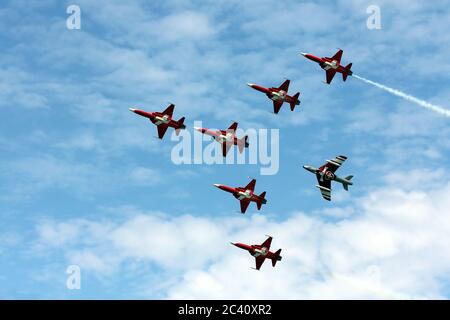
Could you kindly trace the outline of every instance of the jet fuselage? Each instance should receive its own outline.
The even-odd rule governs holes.
[[[232,132],[224,130],[212,130],[205,128],[194,127],[194,129],[204,134],[208,135],[212,137],[217,141],[221,143],[225,142],[228,143],[232,143],[236,146],[239,142],[239,138]],[[249,146],[248,142],[245,142],[245,147]]]
[[[265,247],[264,247],[260,245],[250,245],[239,243],[231,243],[237,247],[247,251],[255,258],[261,256],[265,257],[267,259],[272,259],[276,258],[277,261],[281,261],[282,259],[281,255],[276,255]]]
[[[323,179],[333,181],[333,180],[342,184],[353,185],[353,184],[354,183],[349,180],[342,178],[338,176],[334,173],[330,171],[324,170],[320,170],[319,168],[311,167],[313,166],[304,165],[303,168],[312,173],[317,175]]]
[[[270,87],[272,88],[267,88],[254,84],[248,83],[247,85],[256,90],[265,93],[270,100],[275,101],[280,101],[290,103],[288,104],[295,103],[293,104],[297,105],[301,104],[299,99],[295,99],[291,96],[287,94],[287,92],[278,88]]]
[[[352,75],[352,71],[348,70],[337,61],[330,58],[324,57],[321,58],[308,53],[300,53],[304,56],[310,60],[311,60],[319,64],[322,69],[327,70],[334,69],[335,71],[343,74]]]
[[[164,124],[175,129],[184,129],[187,127],[183,124],[181,124],[168,115],[166,115],[160,112],[147,112],[142,110],[130,108],[129,110],[139,115],[147,118],[153,123],[158,126],[159,125]]]
[[[268,203],[266,199],[256,194],[251,190],[246,189],[241,187],[231,187],[219,184],[215,184],[213,185],[224,191],[231,193],[236,199],[241,200],[246,199],[249,201],[265,204]]]

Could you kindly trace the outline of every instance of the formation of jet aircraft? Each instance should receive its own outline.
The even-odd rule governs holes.
[[[289,86],[291,80],[287,79],[278,87],[274,87],[266,88],[255,84],[249,83],[247,85],[256,90],[265,93],[269,99],[271,99],[273,102],[274,113],[277,114],[281,108],[284,102],[286,102],[290,105],[291,111],[294,111],[296,105],[300,105],[300,101],[299,99],[300,92],[298,92],[292,96],[288,95]]]
[[[327,160],[325,164],[318,168],[307,165],[302,167],[308,171],[315,174],[318,182],[316,187],[320,189],[322,196],[325,200],[331,201],[331,182],[334,181],[342,184],[344,189],[348,191],[348,186],[353,184],[351,175],[341,178],[334,173],[348,157],[340,155],[331,160]],[[170,104],[163,112],[151,112],[130,108],[129,110],[148,119],[157,126],[158,136],[162,140],[169,126],[174,129],[178,136],[180,131],[187,128],[184,124],[185,116],[177,120],[173,120],[174,104]],[[222,145],[222,154],[225,158],[232,145],[236,145],[241,154],[249,145],[248,136],[239,138],[235,135],[239,123],[233,122],[227,130],[213,130],[206,128],[193,127],[197,131],[209,136]],[[220,184],[214,184],[217,188],[230,193],[240,202],[241,213],[245,214],[250,203],[255,202],[258,210],[267,203],[265,191],[258,195],[254,191],[257,179],[253,179],[244,187],[231,187]],[[291,111],[295,110],[295,106],[300,105],[299,92],[290,97],[288,93],[290,80],[286,79],[279,87],[266,88],[255,84],[247,83],[251,88],[264,93],[273,101],[273,112],[278,114],[284,102],[289,103]],[[300,53],[307,58],[318,63],[326,72],[326,83],[330,84],[336,73],[341,73],[344,83],[351,73],[352,62],[345,67],[340,63],[343,51],[339,50],[332,58],[324,57],[320,58],[308,53]],[[281,258],[281,248],[275,252],[269,251],[273,237],[269,236],[262,244],[249,245],[240,243],[231,243],[237,247],[246,250],[255,258],[256,270],[259,270],[266,259],[271,259],[273,268]]]
[[[275,267],[276,263],[282,260],[282,258],[280,254],[282,249],[279,249],[275,252],[271,252],[270,249],[272,238],[270,235],[261,245],[256,244],[254,245],[250,245],[239,243],[230,243],[237,247],[248,251],[255,259],[256,266],[255,270],[259,270],[266,259],[270,259],[272,262],[272,266]]]
[[[238,126],[238,122],[233,122],[230,127],[226,130],[212,130],[205,128],[194,127],[194,129],[204,134],[212,137],[215,141],[219,142],[222,146],[222,154],[225,158],[227,154],[232,145],[237,145],[240,153],[243,153],[244,148],[248,148],[249,144],[247,140],[248,140],[248,136],[244,136],[244,137],[240,139],[236,136],[235,132],[236,132]]]
[[[301,52],[302,55],[311,60],[319,64],[321,68],[326,71],[326,84],[330,84],[334,77],[337,72],[342,74],[343,80],[345,83],[347,76],[352,75],[351,66],[352,68],[352,63],[350,63],[345,67],[340,64],[341,58],[342,58],[343,50],[339,49],[337,53],[331,58],[327,57],[323,57],[321,58],[308,53]]]
[[[231,193],[234,197],[240,201],[241,213],[245,213],[250,203],[251,202],[255,202],[259,211],[263,204],[267,204],[267,200],[265,198],[266,193],[265,191],[258,195],[254,193],[256,183],[256,179],[252,179],[245,187],[231,187],[224,185],[218,184],[214,184],[214,186],[224,191]]]

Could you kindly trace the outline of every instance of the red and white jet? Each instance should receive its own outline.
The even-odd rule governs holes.
[[[351,70],[352,63],[350,63],[344,67],[340,63],[342,56],[343,50],[339,49],[339,50],[334,56],[330,58],[328,57],[324,57],[320,58],[311,54],[301,52],[302,55],[311,60],[319,64],[321,68],[326,71],[326,84],[330,84],[337,71],[338,72],[341,73],[345,83],[347,76],[354,74]]]
[[[267,200],[265,198],[266,193],[265,191],[258,195],[254,193],[255,186],[256,182],[256,179],[252,179],[246,187],[231,187],[219,184],[213,184],[218,188],[227,192],[232,193],[233,196],[240,201],[241,213],[245,213],[250,203],[251,202],[255,202],[259,211],[262,205],[267,203]]]
[[[171,104],[162,112],[148,112],[141,110],[129,108],[129,110],[141,116],[148,118],[151,122],[157,126],[158,134],[159,139],[162,139],[169,126],[175,129],[177,136],[181,129],[185,129],[186,127],[184,124],[185,117],[180,118],[178,121],[173,119],[172,117],[175,105]]]
[[[240,153],[242,153],[244,149],[249,146],[248,141],[247,143],[248,137],[247,135],[240,139],[237,137],[235,133],[237,129],[238,124],[237,122],[233,122],[230,127],[226,130],[212,130],[205,128],[194,127],[194,129],[202,133],[210,136],[222,145],[222,153],[225,158],[227,154],[232,145],[237,145]]]
[[[248,251],[255,258],[256,266],[256,270],[259,270],[262,265],[266,259],[272,259],[272,266],[275,267],[277,261],[281,261],[282,257],[280,256],[281,248],[275,252],[271,252],[270,249],[272,238],[273,237],[269,236],[261,245],[250,245],[239,243],[230,243],[237,247]]]
[[[283,103],[286,102],[290,104],[291,111],[294,111],[295,106],[300,105],[300,101],[298,98],[301,92],[297,92],[294,96],[288,96],[288,92],[290,80],[286,80],[277,88],[273,87],[267,88],[254,84],[248,83],[247,85],[254,89],[264,93],[273,101],[274,112],[276,115],[279,111]]]

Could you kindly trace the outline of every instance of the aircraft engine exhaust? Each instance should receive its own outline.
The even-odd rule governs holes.
[[[364,82],[375,86],[392,94],[414,103],[420,106],[433,111],[443,116],[450,117],[450,110],[440,106],[435,105],[405,93],[399,90],[391,88],[376,82],[367,79],[357,75],[353,73],[353,77],[361,80]]]

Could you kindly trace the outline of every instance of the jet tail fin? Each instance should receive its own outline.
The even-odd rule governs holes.
[[[344,83],[346,80],[348,75],[352,75],[351,66],[352,68],[352,63],[350,63],[345,67],[345,71],[346,72],[342,73]]]
[[[237,145],[238,145],[239,152],[242,153],[244,149],[245,148],[249,146],[248,141],[247,143],[248,138],[247,134],[246,136],[242,137],[244,138],[238,139]]]
[[[349,183],[344,182],[343,185],[344,188],[347,192],[348,190]],[[346,181],[350,181],[353,177],[353,175],[350,175],[346,177],[345,178]]]
[[[281,257],[280,254],[282,249],[280,249],[276,251],[273,256],[272,261],[272,266],[275,267],[275,266],[277,262],[277,261],[281,261]]]
[[[262,192],[259,196],[261,199],[261,200],[257,202],[257,209],[260,210],[262,206],[262,204],[266,203],[265,197],[266,193],[266,191]]]
[[[177,136],[179,135],[181,129],[185,129],[187,127],[184,124],[185,117],[180,118],[178,121],[177,120],[179,126],[178,127],[175,131]]]
[[[298,98],[300,94],[300,92],[298,92],[293,96],[292,97],[293,101],[290,103],[290,107],[291,111],[294,111],[296,105],[299,104],[300,104],[300,102]]]

